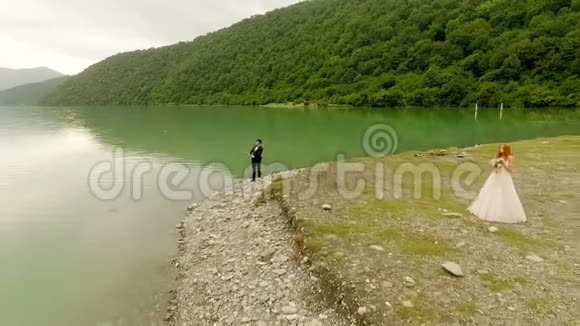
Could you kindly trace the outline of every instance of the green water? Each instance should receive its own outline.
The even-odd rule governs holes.
[[[191,200],[201,200],[205,188],[199,185],[201,171],[217,171],[210,182],[219,188],[219,173],[241,176],[248,165],[248,151],[257,137],[264,140],[266,165],[274,164],[294,168],[334,159],[341,153],[349,157],[365,155],[365,130],[376,124],[389,124],[395,133],[397,151],[503,142],[546,136],[580,134],[580,111],[506,111],[502,121],[495,110],[480,112],[477,122],[470,110],[394,110],[382,111],[360,110],[296,111],[277,109],[226,107],[195,108],[190,107],[66,108],[0,107],[0,324],[13,326],[140,325],[160,324],[158,311],[163,309],[165,294],[173,285],[169,262],[176,253],[174,224],[183,216],[183,209]],[[159,177],[169,167],[187,174],[184,181],[170,187],[174,192],[184,190],[178,198],[168,196]],[[95,168],[121,161],[124,168],[113,173],[95,174]],[[99,179],[104,190],[119,184],[118,191],[104,191],[114,199],[106,200],[93,188]],[[147,167],[150,171],[135,179],[135,167]]]

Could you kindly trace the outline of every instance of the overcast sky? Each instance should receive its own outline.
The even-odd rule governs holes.
[[[46,66],[67,74],[78,73],[90,65],[116,53],[130,50],[161,46],[178,42],[191,40],[197,36],[228,26],[244,18],[298,2],[298,0],[98,0],[1,0],[0,4],[0,67],[23,68]]]

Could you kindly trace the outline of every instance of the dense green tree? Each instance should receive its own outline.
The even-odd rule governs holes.
[[[119,54],[93,66],[62,84],[59,89],[45,99],[45,103],[62,105],[81,104],[266,104],[272,102],[330,103],[375,106],[471,106],[477,101],[482,106],[495,106],[503,103],[514,106],[580,106],[580,0],[436,0],[414,1],[386,0],[311,0],[248,19],[230,27],[196,39],[171,46]]]

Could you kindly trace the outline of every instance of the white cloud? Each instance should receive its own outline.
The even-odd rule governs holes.
[[[153,47],[191,40],[198,36],[230,25],[244,18],[298,2],[301,0],[172,0],[165,1],[151,0],[19,0],[14,2],[8,1],[0,1],[0,43],[2,47],[0,54],[0,67],[22,68],[40,66],[47,66],[65,73],[72,74],[77,73],[88,66],[118,52]]]

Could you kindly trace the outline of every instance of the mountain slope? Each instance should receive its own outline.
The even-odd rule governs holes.
[[[503,102],[512,106],[580,106],[580,0],[437,0],[415,1],[385,0],[312,0],[248,19],[230,27],[189,42],[167,47],[119,54],[93,66],[77,76],[70,79],[46,99],[46,104],[145,104],[149,103],[230,104],[260,104],[303,100],[362,105],[387,106],[416,105],[471,105],[477,101],[482,105],[493,106]]]
[[[25,84],[41,82],[47,80],[64,76],[63,74],[46,67],[37,67],[39,68],[22,69],[18,69],[0,68],[0,90],[3,90]]]
[[[67,76],[51,79],[38,83],[26,84],[18,86],[5,90],[0,90],[0,105],[37,105],[41,103],[41,100],[49,94],[53,92],[64,82],[70,77]]]

